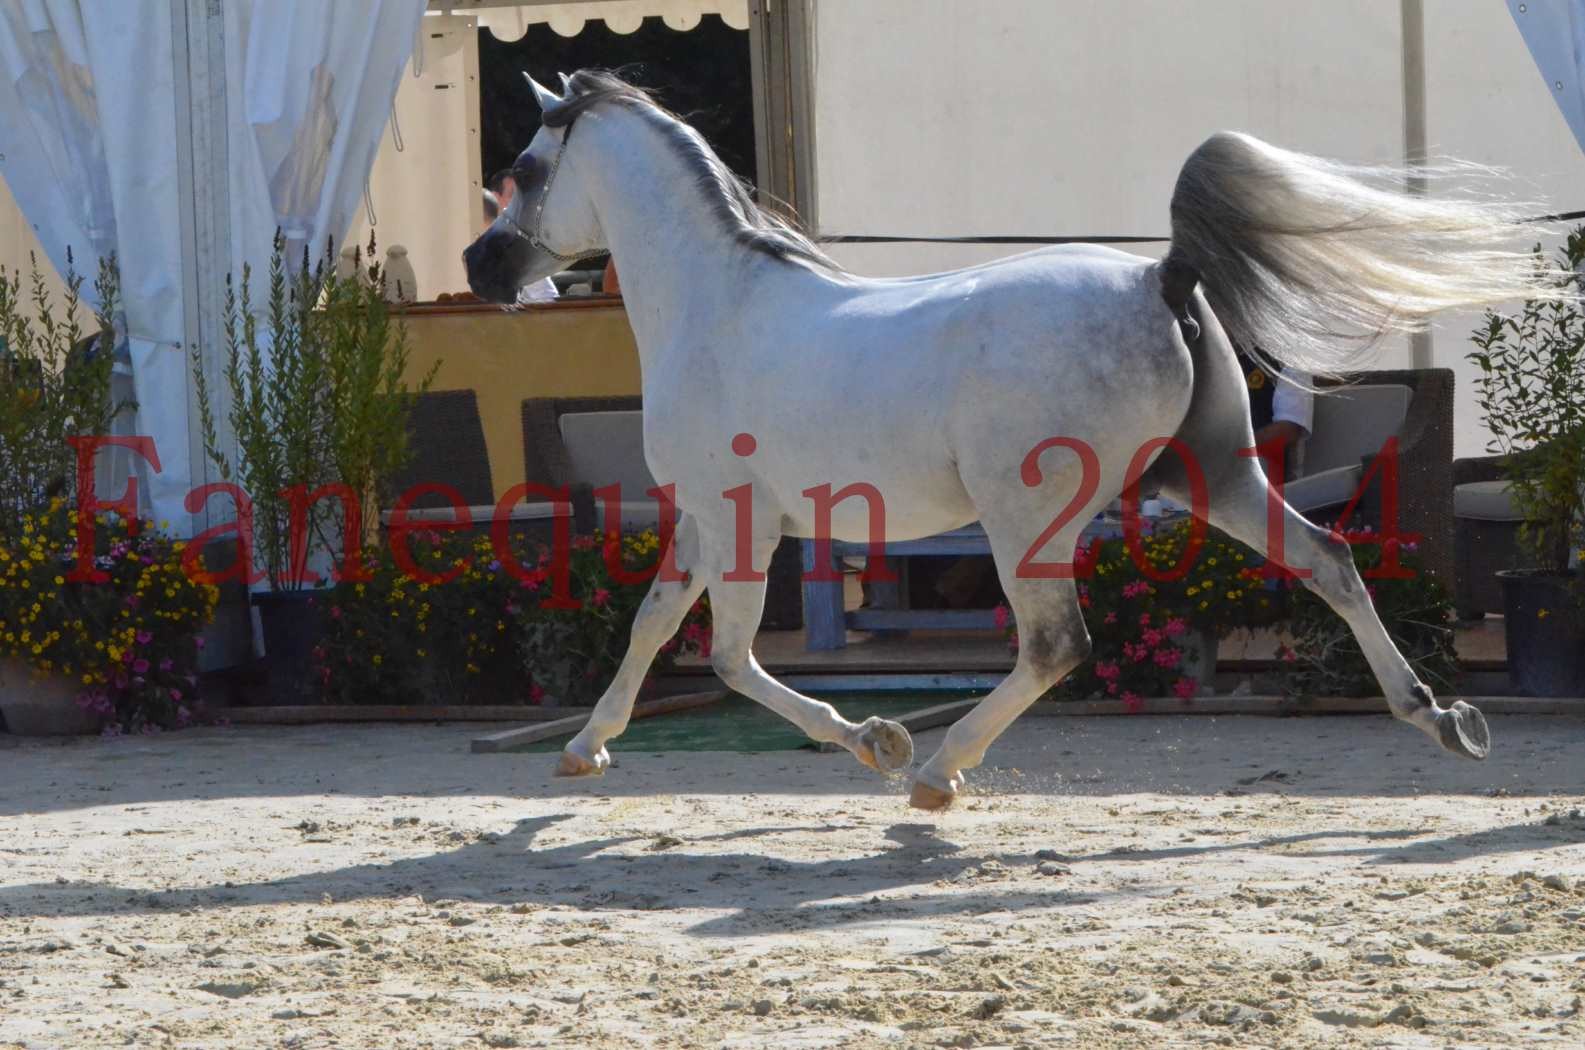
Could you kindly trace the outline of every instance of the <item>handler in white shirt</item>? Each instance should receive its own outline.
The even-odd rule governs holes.
[[[1280,439],[1284,446],[1285,476],[1291,479],[1300,463],[1296,453],[1300,444],[1311,433],[1314,411],[1314,396],[1310,389],[1312,379],[1309,374],[1291,369],[1282,369],[1283,382],[1274,378],[1261,361],[1243,352],[1240,347],[1237,357],[1244,371],[1257,446]]]
[[[516,192],[516,184],[508,169],[503,169],[491,177],[486,184],[485,212],[487,224],[493,222],[499,213],[509,205]],[[552,279],[547,277],[521,289],[518,298],[518,302],[541,302],[555,300],[560,295]]]

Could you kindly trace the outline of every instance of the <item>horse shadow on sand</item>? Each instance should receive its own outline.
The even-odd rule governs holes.
[[[883,829],[888,846],[863,856],[791,861],[772,856],[776,835],[850,831],[851,825],[744,828],[677,841],[646,835],[618,835],[561,843],[549,841],[565,814],[521,819],[506,834],[485,835],[451,850],[270,880],[150,891],[97,882],[38,883],[0,888],[0,916],[60,917],[310,903],[413,896],[478,904],[564,906],[593,911],[700,909],[722,913],[690,927],[697,936],[721,936],[836,928],[848,925],[1084,905],[1114,894],[1161,896],[1172,888],[1136,883],[1116,891],[1083,890],[1085,868],[1171,858],[1185,859],[1232,851],[1282,850],[1288,857],[1363,858],[1368,865],[1448,863],[1471,857],[1556,848],[1585,842],[1585,822],[1544,820],[1428,839],[1422,829],[1339,829],[1155,849],[1131,849],[1072,855],[970,852],[940,836],[931,824],[899,823]],[[1014,868],[1043,859],[1064,860],[1074,875],[1036,888],[1000,884]],[[708,852],[689,849],[736,842],[755,843],[762,852]],[[877,896],[904,887],[917,891],[906,896]]]
[[[620,835],[553,844],[542,841],[567,815],[522,818],[505,834],[484,836],[444,852],[261,881],[147,891],[102,882],[62,881],[0,887],[0,916],[60,917],[308,903],[413,896],[478,904],[568,906],[586,910],[634,910],[703,909],[727,913],[691,927],[700,935],[740,935],[761,930],[815,929],[919,915],[981,912],[1084,904],[1104,895],[1062,887],[1020,893],[995,885],[1012,865],[1036,863],[1035,857],[970,853],[938,835],[932,825],[899,823],[883,830],[889,846],[864,856],[817,860],[782,859],[762,852],[693,852],[688,848],[744,840],[771,850],[776,835],[848,831],[850,826],[747,827],[672,843],[649,835]],[[904,887],[926,890],[905,900],[876,898],[872,895]]]

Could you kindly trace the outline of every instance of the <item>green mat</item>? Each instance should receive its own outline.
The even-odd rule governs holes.
[[[735,694],[705,707],[633,721],[622,735],[607,746],[611,752],[712,751],[759,752],[792,750],[815,746],[798,728],[757,703]],[[849,721],[860,721],[873,715],[893,719],[907,713],[942,703],[984,695],[973,691],[933,691],[902,693],[848,693],[824,697]],[[572,734],[566,737],[541,741],[521,749],[528,752],[558,752]]]

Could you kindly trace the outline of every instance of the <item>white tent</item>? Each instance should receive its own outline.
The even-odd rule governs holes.
[[[0,173],[56,270],[65,272],[70,249],[78,271],[93,274],[99,258],[113,253],[120,263],[132,377],[138,408],[136,431],[155,438],[162,470],[142,472],[144,509],[183,532],[192,528],[184,497],[207,473],[189,416],[189,347],[201,344],[212,362],[219,352],[220,292],[226,273],[249,263],[262,271],[277,227],[299,246],[341,237],[349,227],[425,6],[421,0],[230,0],[222,6],[194,0],[0,0]]]

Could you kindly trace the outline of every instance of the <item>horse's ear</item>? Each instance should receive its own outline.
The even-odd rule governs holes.
[[[564,99],[570,96],[572,91],[572,84],[571,77],[565,73],[558,73],[561,84]]]
[[[534,80],[531,75],[524,71],[523,75],[534,94],[542,112],[547,112],[557,106],[563,100]]]

